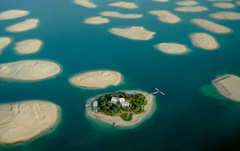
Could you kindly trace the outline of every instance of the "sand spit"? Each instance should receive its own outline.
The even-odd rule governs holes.
[[[144,29],[144,27],[136,26],[130,26],[132,27],[124,28],[111,28],[109,31],[113,34],[126,38],[134,40],[150,40],[150,39],[154,37],[152,36],[156,33],[155,32],[149,31]]]
[[[189,50],[187,47],[187,46],[181,44],[175,43],[160,43],[155,46],[155,47],[159,50],[167,54],[184,54],[188,52]]]
[[[159,2],[169,2],[169,0],[154,0],[152,1]]]
[[[3,144],[13,144],[18,143],[25,142],[51,130],[56,127],[59,121],[60,117],[60,108],[56,105],[52,103],[44,101],[34,100],[32,101],[27,101],[15,103],[8,104],[4,104],[0,105],[0,143]]]
[[[0,20],[5,20],[14,19],[26,16],[30,13],[29,11],[21,10],[7,10],[9,11],[5,11],[1,13],[0,14]]]
[[[232,12],[220,12],[216,13],[213,13],[209,15],[211,18],[222,20],[240,20],[240,13]]]
[[[187,1],[180,1],[175,3],[176,5],[185,6],[189,6],[198,5],[198,2],[189,0],[185,0]]]
[[[97,5],[96,5],[89,0],[74,0],[74,3],[81,6],[89,8],[97,8]]]
[[[215,7],[227,9],[233,8],[236,6],[234,4],[221,2],[219,3],[214,3],[213,6]]]
[[[11,43],[11,38],[7,37],[0,37],[0,56],[2,54],[2,50],[8,45]]]
[[[193,44],[197,47],[208,50],[213,50],[218,48],[219,46],[219,45],[215,38],[212,36],[208,34],[204,33],[196,33],[191,35],[191,40]]]
[[[158,16],[158,20],[159,20],[166,23],[177,23],[181,21],[181,19],[177,16],[168,11],[162,10],[163,11],[153,10],[148,12],[150,13],[149,14],[157,15]]]
[[[37,19],[28,19],[24,21],[10,26],[6,28],[7,31],[12,32],[21,32],[33,29],[37,27],[39,22],[39,20]]]
[[[107,70],[100,70],[96,71],[92,71],[79,74],[78,74],[74,76],[69,79],[69,82],[75,86],[77,86],[83,88],[89,88],[94,89],[105,88],[112,85],[114,86],[119,85],[122,80],[122,75],[118,72]]]
[[[60,73],[61,69],[60,66],[53,62],[40,60],[23,60],[25,61],[20,61],[8,63],[0,64],[0,78],[4,79],[8,79],[26,81],[33,81],[40,80],[48,78],[55,76]]]
[[[238,76],[232,75],[228,74],[230,75],[224,75],[217,78],[212,81],[212,83],[216,89],[217,89],[220,94],[232,100],[239,101],[240,101],[240,78]]]
[[[201,6],[194,6],[190,7],[181,7],[175,8],[175,11],[186,12],[201,12],[209,10],[208,9],[208,8]]]
[[[135,9],[139,7],[134,3],[130,2],[115,2],[110,4],[109,5],[109,6],[118,7],[124,8],[127,9]]]
[[[14,49],[15,49],[17,53],[22,54],[30,54],[38,52],[41,47],[43,42],[41,40],[35,39],[30,39],[26,40],[16,43],[16,45]]]
[[[103,11],[105,12],[101,12],[102,17],[103,16],[110,17],[120,18],[125,19],[134,19],[141,18],[144,16],[140,14],[124,14],[114,11]]]
[[[139,124],[153,114],[154,110],[156,109],[155,98],[153,95],[147,95],[149,93],[139,91],[123,91],[129,94],[140,93],[142,93],[148,96],[146,96],[147,101],[147,105],[144,107],[145,111],[144,113],[140,114],[135,114],[132,116],[132,120],[127,122],[121,119],[121,117],[117,116],[108,116],[101,113],[95,114],[97,113],[92,112],[91,106],[90,106],[87,108],[86,109],[86,116],[97,121],[102,122],[109,124],[113,126],[124,127],[131,127],[135,126]],[[100,96],[97,96],[88,100],[87,103],[89,105],[94,101]]]
[[[108,18],[104,18],[100,16],[96,16],[98,17],[93,17],[87,18],[84,22],[84,23],[89,24],[105,24],[109,22],[109,19]]]
[[[214,23],[208,20],[202,19],[192,19],[191,22],[196,25],[204,29],[215,33],[222,34],[229,33],[233,31],[230,28]]]

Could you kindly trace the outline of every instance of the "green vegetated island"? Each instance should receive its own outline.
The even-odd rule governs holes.
[[[114,126],[124,127],[128,127],[133,126],[138,124],[147,117],[150,116],[153,112],[155,108],[155,103],[154,96],[145,92],[139,91],[117,91],[119,92],[115,92],[99,95],[95,97],[88,100],[86,106],[87,116],[102,122],[110,124]]]

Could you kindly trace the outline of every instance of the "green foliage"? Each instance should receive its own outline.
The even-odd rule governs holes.
[[[119,116],[125,121],[131,121],[132,119],[132,115],[134,114],[129,114],[129,115],[128,117],[128,113],[124,113]]]

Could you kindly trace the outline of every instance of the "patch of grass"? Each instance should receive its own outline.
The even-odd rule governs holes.
[[[132,119],[132,115],[134,114],[129,114],[129,115],[128,117],[128,113],[124,113],[119,116],[125,121],[131,121]]]

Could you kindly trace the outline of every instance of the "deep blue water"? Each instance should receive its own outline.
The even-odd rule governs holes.
[[[92,0],[99,6],[95,9],[89,9],[73,4],[71,0],[40,0],[0,0],[0,12],[11,9],[23,9],[32,12],[29,16],[12,20],[0,21],[0,36],[10,36],[14,42],[5,49],[0,57],[0,63],[30,59],[42,59],[51,60],[59,63],[63,69],[62,73],[56,77],[36,82],[28,82],[0,81],[0,103],[5,103],[36,99],[47,100],[58,104],[62,109],[62,120],[54,131],[46,135],[37,138],[29,142],[13,146],[0,146],[0,151],[59,151],[66,150],[73,151],[120,150],[185,151],[240,151],[240,103],[221,98],[209,84],[218,75],[229,73],[240,76],[239,65],[240,48],[239,43],[240,36],[239,21],[222,21],[209,18],[207,14],[224,10],[210,6],[213,2],[199,1],[200,5],[208,7],[209,11],[198,13],[183,13],[174,11],[176,1],[173,0],[167,3],[159,3],[148,0],[132,0],[139,5],[139,9],[128,10],[106,6],[113,1]],[[130,129],[120,129],[100,124],[85,118],[85,106],[86,100],[98,94],[120,90],[131,90],[138,89],[150,92],[154,91],[154,87],[158,87],[168,95],[164,96],[156,95],[157,108],[152,117],[148,119],[136,128]],[[69,84],[68,79],[76,73],[97,69],[106,69],[115,70],[123,74],[124,80],[121,85],[104,89],[94,90],[80,89]],[[150,41],[136,41],[123,38],[110,34],[107,29],[114,27],[124,27],[133,25],[142,26],[157,33]],[[124,13],[141,13],[145,17],[141,19],[124,19],[110,18],[111,23],[102,25],[88,25],[83,23],[84,19],[94,16],[98,16],[101,11],[112,11],[112,9]],[[207,51],[194,47],[191,43],[189,35],[195,32],[205,32],[214,36],[220,44],[220,48],[213,51]],[[13,51],[14,43],[29,38],[41,39],[44,43],[40,52],[32,55],[18,55]],[[213,34],[190,23],[192,18],[204,18],[229,27],[235,32],[228,34]],[[191,50],[187,55],[167,55],[157,50],[152,46],[161,42],[175,42],[187,45]],[[40,24],[36,29],[20,33],[11,33],[3,30],[8,26],[28,18],[40,18]],[[168,24],[158,21],[156,16],[148,14],[149,10],[168,10],[180,17],[182,22],[175,24]],[[230,11],[239,12],[240,6],[238,6]],[[211,92],[211,96],[219,97],[210,97],[206,92]]]

